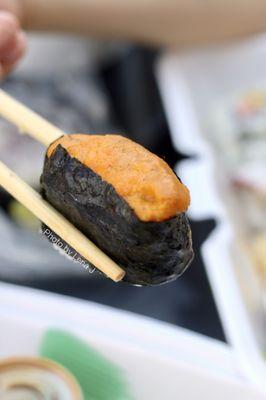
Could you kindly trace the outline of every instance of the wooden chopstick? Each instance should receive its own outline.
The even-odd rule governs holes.
[[[0,89],[0,115],[7,120],[16,125],[21,133],[25,133],[31,136],[38,141],[42,143],[47,147],[54,141],[66,133],[56,127],[48,121],[43,118],[36,113],[25,106]]]
[[[3,163],[0,160],[0,185],[17,200],[27,208],[39,219],[72,247],[86,259],[106,275],[116,282],[122,279],[125,274],[125,272],[85,236],[47,202],[31,187],[12,171]]]
[[[35,215],[39,219],[59,236],[81,255],[107,276],[116,282],[122,280],[125,275],[125,271],[120,267],[95,245],[63,216],[57,211],[24,181],[0,161],[0,185],[15,198]],[[60,137],[65,133],[17,101],[0,89],[0,114],[6,119],[17,126],[22,132],[28,134],[42,143],[47,146]]]

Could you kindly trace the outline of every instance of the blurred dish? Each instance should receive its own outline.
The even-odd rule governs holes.
[[[232,211],[237,217],[237,223],[240,227],[243,237],[247,253],[249,253],[261,277],[261,283],[266,287],[266,259],[265,255],[266,243],[266,91],[263,84],[254,84],[254,87],[239,92],[220,102],[211,115],[211,127],[210,132],[214,133],[208,137],[213,144],[217,155],[224,167],[224,173],[227,178],[229,187],[228,195],[231,197]]]
[[[0,357],[8,357],[18,354],[35,356],[38,352],[44,336],[48,329],[52,327],[66,330],[77,336],[107,359],[121,370],[124,378],[128,384],[134,400],[145,400],[149,399],[158,400],[175,400],[179,398],[190,400],[202,399],[209,400],[239,399],[244,400],[265,400],[265,396],[261,394],[244,378],[233,349],[225,343],[209,338],[175,326],[129,312],[122,311],[91,302],[3,283],[0,286],[0,342],[6,345],[0,347]]]
[[[55,399],[62,400],[82,400],[83,398],[80,387],[72,375],[66,371],[63,367],[52,361],[38,358],[28,358],[12,358],[0,361],[0,396],[1,400],[51,400]]]
[[[261,140],[263,132],[258,121],[264,120],[264,95],[256,95],[257,90],[264,91],[266,64],[266,36],[262,35],[242,42],[201,49],[184,53],[167,53],[159,62],[157,72],[174,144],[179,150],[196,158],[181,162],[177,172],[190,188],[192,200],[188,215],[193,219],[216,218],[216,228],[204,244],[202,250],[204,261],[226,334],[237,353],[239,361],[247,377],[265,393],[266,362],[264,358],[266,347],[265,325],[266,321],[266,291],[262,283],[262,275],[257,269],[253,259],[246,221],[246,216],[251,214],[254,208],[256,215],[262,211],[252,206],[247,212],[242,200],[238,197],[230,179],[230,172],[242,157],[235,146],[239,129],[233,129],[231,136],[229,132],[237,121],[232,117],[239,95],[242,109],[241,95],[248,93],[248,103],[253,103],[252,108],[261,108],[260,117],[247,123],[238,122],[239,126],[254,125],[257,140]],[[255,250],[261,261],[264,239],[259,240]],[[247,153],[242,155],[250,157],[250,151],[246,145]],[[255,240],[255,233],[262,233],[258,229],[252,231]],[[263,218],[256,226],[264,226]],[[217,118],[217,109],[221,111]],[[250,97],[250,91],[255,93]]]

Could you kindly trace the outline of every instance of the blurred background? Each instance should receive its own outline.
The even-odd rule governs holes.
[[[104,44],[70,37],[31,35],[28,53],[22,64],[3,84],[4,89],[67,132],[84,132],[89,133],[118,132],[131,138],[166,160],[173,169],[186,155],[174,150],[155,76],[155,63],[161,52],[146,47],[127,44]],[[1,191],[1,232],[3,249],[9,249],[7,261],[4,253],[0,268],[0,279],[98,302],[142,314],[185,327],[218,339],[225,340],[223,332],[203,266],[199,250],[201,244],[214,227],[214,221],[191,222],[196,256],[191,266],[181,279],[166,286],[151,288],[137,288],[125,284],[117,285],[103,278],[97,274],[89,275],[58,254],[36,233],[39,228],[38,222],[20,204]],[[0,157],[35,187],[38,188],[44,155],[44,147],[33,140],[16,132],[16,128],[1,120]]]

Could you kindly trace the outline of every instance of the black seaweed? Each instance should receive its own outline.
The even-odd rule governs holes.
[[[41,177],[41,195],[127,272],[124,281],[138,285],[159,285],[173,280],[182,274],[190,263],[193,257],[191,234],[187,218],[184,213],[163,222],[141,222],[125,200],[119,196],[113,186],[101,179],[101,177],[75,158],[71,157],[62,146],[58,145],[51,156],[45,158],[43,173]]]

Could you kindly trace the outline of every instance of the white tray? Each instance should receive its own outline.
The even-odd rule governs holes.
[[[190,400],[202,399],[209,400],[223,400],[229,398],[234,398],[244,400],[262,400],[266,398],[259,394],[243,377],[238,369],[234,354],[227,345],[155,320],[120,311],[93,303],[15,286],[1,283],[0,288],[0,357],[6,357],[14,355],[35,355],[43,332],[50,327],[57,327],[66,329],[78,335],[122,368],[126,374],[134,395],[134,400],[161,400],[165,398],[172,400],[179,398]]]
[[[262,353],[266,346],[266,328],[265,321],[266,317],[263,311],[262,296],[258,283],[246,258],[238,254],[239,265],[233,263],[231,253],[231,246],[234,236],[232,225],[227,215],[226,209],[219,196],[214,174],[215,164],[210,144],[204,137],[206,126],[206,120],[213,105],[225,97],[241,89],[248,88],[259,81],[265,81],[266,73],[266,36],[261,36],[246,42],[198,51],[180,54],[173,52],[164,55],[159,61],[157,67],[157,76],[174,144],[180,150],[189,155],[196,155],[197,159],[181,163],[178,173],[191,190],[192,203],[189,212],[191,217],[198,220],[211,217],[216,219],[217,227],[202,247],[202,252],[208,275],[228,339],[235,349],[241,366],[247,377],[262,391],[266,394],[266,363]]]

